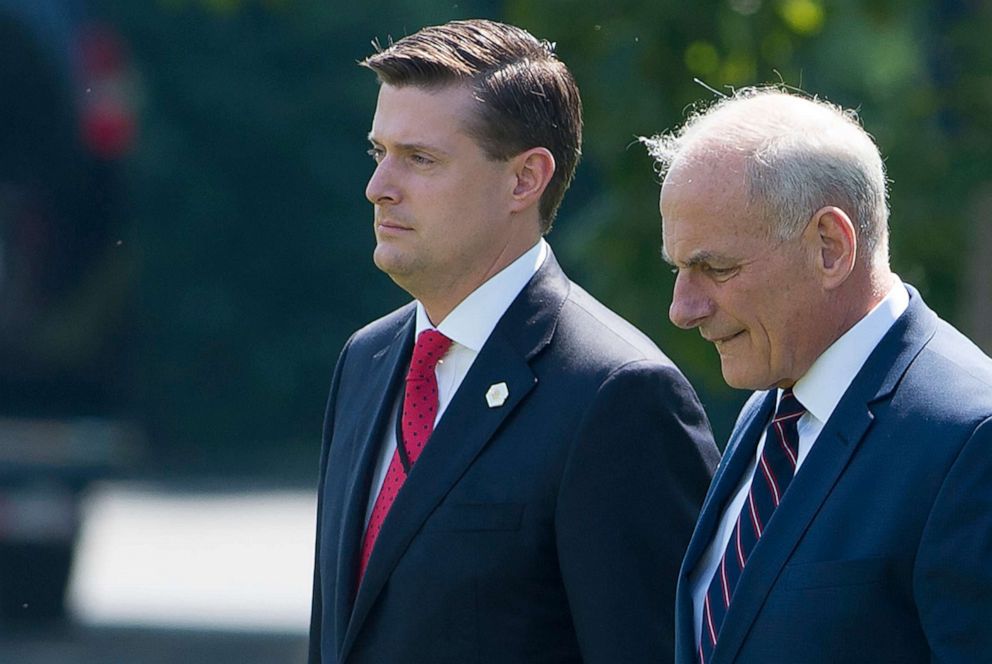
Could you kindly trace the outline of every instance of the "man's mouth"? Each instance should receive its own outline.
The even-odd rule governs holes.
[[[377,230],[392,231],[409,231],[413,229],[409,226],[391,219],[377,219],[375,222],[375,226]]]
[[[731,334],[720,336],[715,336],[715,337],[705,334],[703,334],[704,339],[714,344],[719,347],[719,346],[728,342],[744,334],[744,329]]]

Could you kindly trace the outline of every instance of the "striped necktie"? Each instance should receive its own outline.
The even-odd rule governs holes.
[[[794,395],[792,389],[785,389],[782,394],[778,407],[766,431],[764,446],[753,476],[747,498],[738,517],[725,551],[710,583],[704,600],[701,635],[697,653],[700,664],[709,662],[743,570],[754,547],[764,531],[794,476],[798,457],[798,421],[806,410]]]

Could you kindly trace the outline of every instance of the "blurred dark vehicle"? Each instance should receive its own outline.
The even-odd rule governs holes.
[[[0,0],[0,627],[63,617],[64,597],[79,525],[79,496],[89,482],[127,467],[140,447],[141,433],[125,419],[128,332],[126,312],[134,260],[122,239],[124,211],[121,165],[135,138],[133,79],[123,44],[111,29],[87,18],[83,4],[72,0]]]

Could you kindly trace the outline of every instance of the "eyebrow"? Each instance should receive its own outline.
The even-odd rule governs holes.
[[[447,152],[438,147],[420,143],[397,143],[392,147],[401,152],[413,152],[424,151],[439,156],[448,156]],[[367,136],[370,143],[379,146],[384,144],[375,138],[371,132]]]
[[[674,261],[667,252],[663,244],[660,251],[662,260],[666,263],[674,267],[675,265]]]
[[[679,266],[670,256],[667,252],[664,246],[662,246],[661,253],[662,258],[665,262],[674,267],[683,267],[690,268],[702,264],[708,264],[715,261],[717,262],[731,260],[729,257],[707,250],[700,251],[694,254],[686,261],[683,266]]]

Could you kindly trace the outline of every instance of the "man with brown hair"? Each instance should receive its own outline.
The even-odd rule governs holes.
[[[478,19],[428,27],[363,61],[382,83],[369,137],[376,166],[365,193],[374,206],[375,263],[416,300],[356,332],[346,344],[335,369],[326,415],[320,475],[310,660],[315,663],[616,662],[663,661],[672,657],[674,577],[717,456],[706,418],[690,385],[666,357],[644,336],[567,279],[543,237],[548,230],[580,156],[581,106],[575,81],[548,44],[515,27]]]

